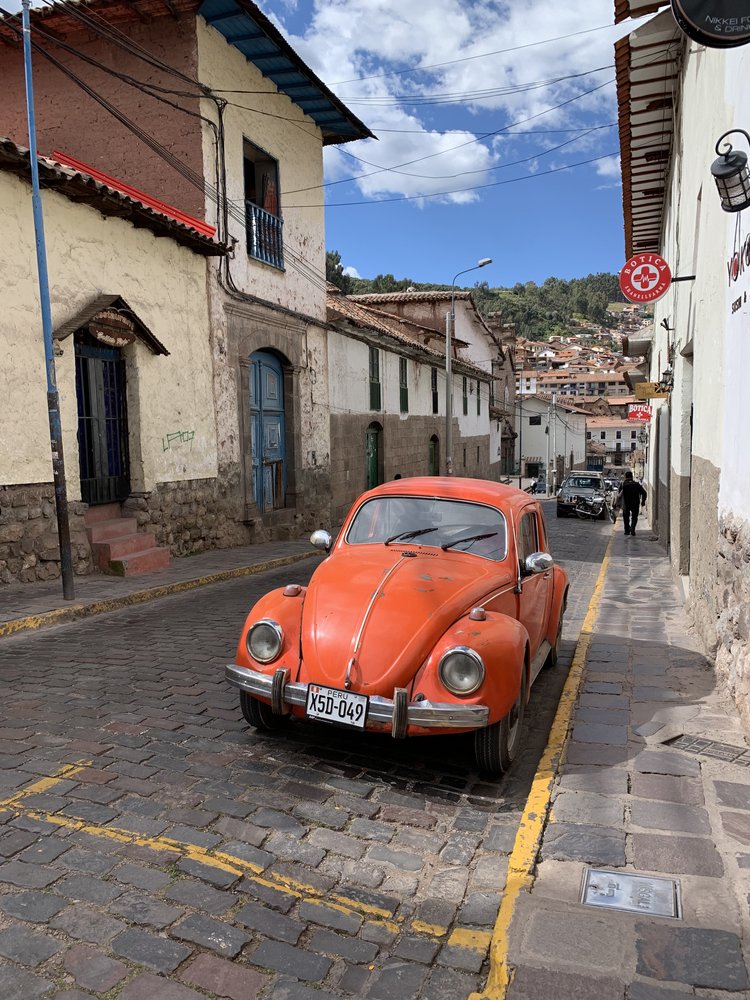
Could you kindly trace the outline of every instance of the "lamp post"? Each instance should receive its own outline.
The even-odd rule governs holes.
[[[446,317],[446,343],[445,348],[446,358],[445,362],[446,372],[446,474],[449,476],[453,475],[452,446],[452,341],[455,325],[455,284],[458,277],[469,272],[486,266],[492,263],[492,258],[482,258],[472,267],[458,272],[453,279],[451,289],[451,308]]]
[[[716,142],[715,151],[719,156],[712,164],[711,169],[721,201],[721,206],[724,211],[732,213],[741,211],[750,206],[750,172],[748,168],[748,156],[740,150],[734,150],[730,142],[724,143],[724,151],[720,148],[722,141],[732,134],[742,134],[750,145],[750,136],[745,130],[737,128],[724,133]]]

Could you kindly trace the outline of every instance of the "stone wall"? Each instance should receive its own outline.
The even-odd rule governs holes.
[[[267,541],[285,540],[302,537],[328,522],[328,503],[325,497],[328,486],[327,471],[323,485],[313,481],[315,476],[303,477],[303,491],[296,498],[296,506],[257,515],[245,521],[239,468],[223,469],[218,478],[161,484],[150,493],[133,494],[123,504],[123,512],[137,518],[139,529],[154,532],[157,545],[168,547],[174,556],[191,555],[213,549],[221,549]]]
[[[720,518],[717,559],[718,619],[716,626],[716,670],[727,683],[746,725],[750,725],[750,522],[729,515]]]
[[[54,490],[52,483],[0,486],[0,584],[27,583],[58,578],[61,572]],[[90,549],[83,521],[86,505],[79,502],[69,502],[69,518],[73,571],[80,575],[90,573],[93,568]]]
[[[718,506],[719,484],[719,470],[709,461],[693,454],[692,467],[690,534],[690,583],[687,609],[699,635],[707,650],[713,655],[716,650],[716,630],[719,608],[717,589],[717,540],[719,536]]]
[[[398,416],[374,412],[366,414],[333,414],[331,418],[331,517],[333,526],[339,526],[354,500],[366,489],[367,474],[365,452],[366,430],[371,423],[379,423],[383,429],[381,437],[383,474],[385,482],[399,473],[403,478],[429,475],[430,440],[433,435],[438,438],[440,454],[440,474],[445,475],[445,418],[440,416],[410,416],[405,421]],[[489,462],[488,436],[461,437],[455,420],[453,439],[454,476],[500,480],[500,461]],[[466,449],[466,465],[462,459]]]

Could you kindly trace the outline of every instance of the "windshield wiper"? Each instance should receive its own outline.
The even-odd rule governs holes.
[[[484,539],[496,536],[499,532],[493,532],[469,536],[441,545],[441,549],[444,551],[458,544]]]
[[[399,539],[406,540],[414,538],[430,532],[436,531],[438,529],[434,527],[429,527],[420,529],[403,531],[392,536],[383,543],[387,545]]]

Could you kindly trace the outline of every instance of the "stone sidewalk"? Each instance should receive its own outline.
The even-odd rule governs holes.
[[[266,543],[207,552],[190,557],[174,559],[167,569],[132,577],[119,577],[97,573],[74,578],[75,599],[71,601],[64,600],[61,580],[0,587],[0,638],[27,629],[88,616],[245,575],[250,575],[320,555],[305,539]]]
[[[677,1000],[683,997],[750,997],[747,961],[750,956],[750,773],[750,743],[733,704],[690,633],[666,555],[647,531],[625,538],[618,522],[600,604],[566,746],[552,792],[551,807],[529,887],[520,893],[510,924],[507,956],[510,1000],[533,1000],[552,995],[558,1000]],[[677,880],[682,912],[678,918],[654,915],[649,909],[653,883],[647,877],[636,897],[636,913],[592,904],[620,899],[622,875],[629,872]],[[587,869],[606,870],[613,874],[597,878],[582,904],[582,884]]]

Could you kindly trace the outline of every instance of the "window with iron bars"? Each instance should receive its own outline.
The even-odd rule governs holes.
[[[408,363],[406,358],[399,358],[399,375],[400,397],[400,413],[408,413],[409,408],[408,371]]]
[[[431,372],[432,411],[433,414],[437,414],[439,411],[438,386],[438,375],[437,368],[432,367]]]

